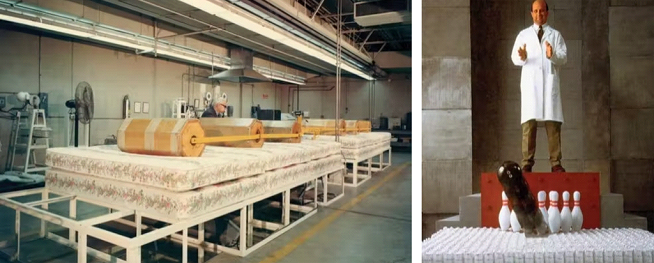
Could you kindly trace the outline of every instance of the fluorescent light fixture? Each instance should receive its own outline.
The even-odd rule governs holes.
[[[72,35],[83,38],[88,38],[92,36],[91,34],[75,30],[72,30],[57,26],[46,24],[25,19],[0,14],[0,20],[3,20],[20,24],[36,27],[47,30]]]
[[[119,46],[124,48],[133,49],[140,53],[154,52],[154,48],[150,46],[145,46],[136,44],[107,37],[96,35],[81,31],[34,21],[27,19],[0,14],[0,20],[3,20],[15,23],[42,29],[45,30],[73,36],[84,39],[90,39],[107,44]],[[158,48],[156,51],[157,55],[206,66],[212,66],[224,69],[230,69],[229,65],[222,63],[218,63],[207,60],[184,55],[166,50],[162,50]],[[260,68],[257,72],[268,74],[272,80],[273,79],[293,84],[304,85],[307,83],[302,82],[297,79],[292,79],[280,77],[272,74],[272,69],[268,72]]]
[[[308,46],[307,44],[288,37],[272,29],[238,14],[220,5],[216,4],[211,1],[201,0],[177,0],[201,10],[211,15],[214,15],[229,22],[249,30],[255,33],[276,41],[293,48],[310,56],[314,57],[336,66],[336,61],[335,57],[326,54]],[[342,69],[367,80],[375,80],[370,75],[345,63],[342,62],[341,70]]]
[[[292,80],[280,78],[273,75],[265,75],[264,73],[264,76],[268,77],[268,78],[277,80],[285,82],[291,84],[302,85],[306,85],[306,83]]]

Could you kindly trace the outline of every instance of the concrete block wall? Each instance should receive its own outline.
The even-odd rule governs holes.
[[[654,100],[654,73],[654,19],[654,1],[648,0],[612,0],[608,9],[609,42],[610,58],[610,119],[610,148],[612,172],[611,185],[613,192],[623,194],[625,203],[624,207],[626,211],[645,212],[654,211],[654,195],[650,189],[654,189],[654,144],[651,139],[654,135]]]
[[[429,214],[458,213],[458,197],[467,195],[472,192],[472,121],[471,56],[470,22],[471,18],[470,0],[444,0],[442,1],[422,1],[422,15],[423,19],[422,40],[422,92],[423,96],[422,103],[423,140],[422,151],[422,205],[423,219]]]

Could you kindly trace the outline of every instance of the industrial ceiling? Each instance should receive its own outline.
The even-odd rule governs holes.
[[[90,0],[93,2],[117,8],[151,18],[162,26],[172,26],[178,29],[177,35],[193,35],[207,39],[214,39],[251,49],[260,55],[275,59],[297,69],[319,75],[332,75],[336,74],[339,20],[341,22],[341,71],[343,75],[367,79],[382,78],[386,76],[386,72],[374,65],[374,57],[376,53],[384,51],[395,51],[410,53],[411,47],[411,5],[409,0],[203,0]],[[0,0],[6,5],[3,20],[18,22],[14,8],[25,4],[20,1]],[[40,17],[45,14],[50,15],[46,9],[45,13],[35,13],[38,19],[23,17],[22,23],[47,29]],[[165,40],[160,36],[153,39],[155,49],[158,41]],[[145,48],[140,48],[142,53],[153,52]],[[76,20],[69,23],[79,23],[83,20]]]

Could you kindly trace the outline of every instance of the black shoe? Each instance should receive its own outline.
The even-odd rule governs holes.
[[[552,172],[559,173],[563,173],[567,171],[560,165],[556,165],[551,168]]]

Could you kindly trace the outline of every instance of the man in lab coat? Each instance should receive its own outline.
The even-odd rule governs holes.
[[[533,25],[521,31],[517,37],[511,53],[511,58],[514,64],[522,67],[520,89],[521,87],[521,109],[523,168],[524,172],[531,172],[534,162],[536,142],[537,122],[544,122],[548,138],[550,161],[552,172],[566,172],[561,163],[561,126],[564,120],[562,112],[560,82],[560,69],[567,61],[567,49],[562,35],[556,30],[547,24],[548,12],[549,8],[545,0],[537,0],[532,3],[531,15],[534,21]]]

